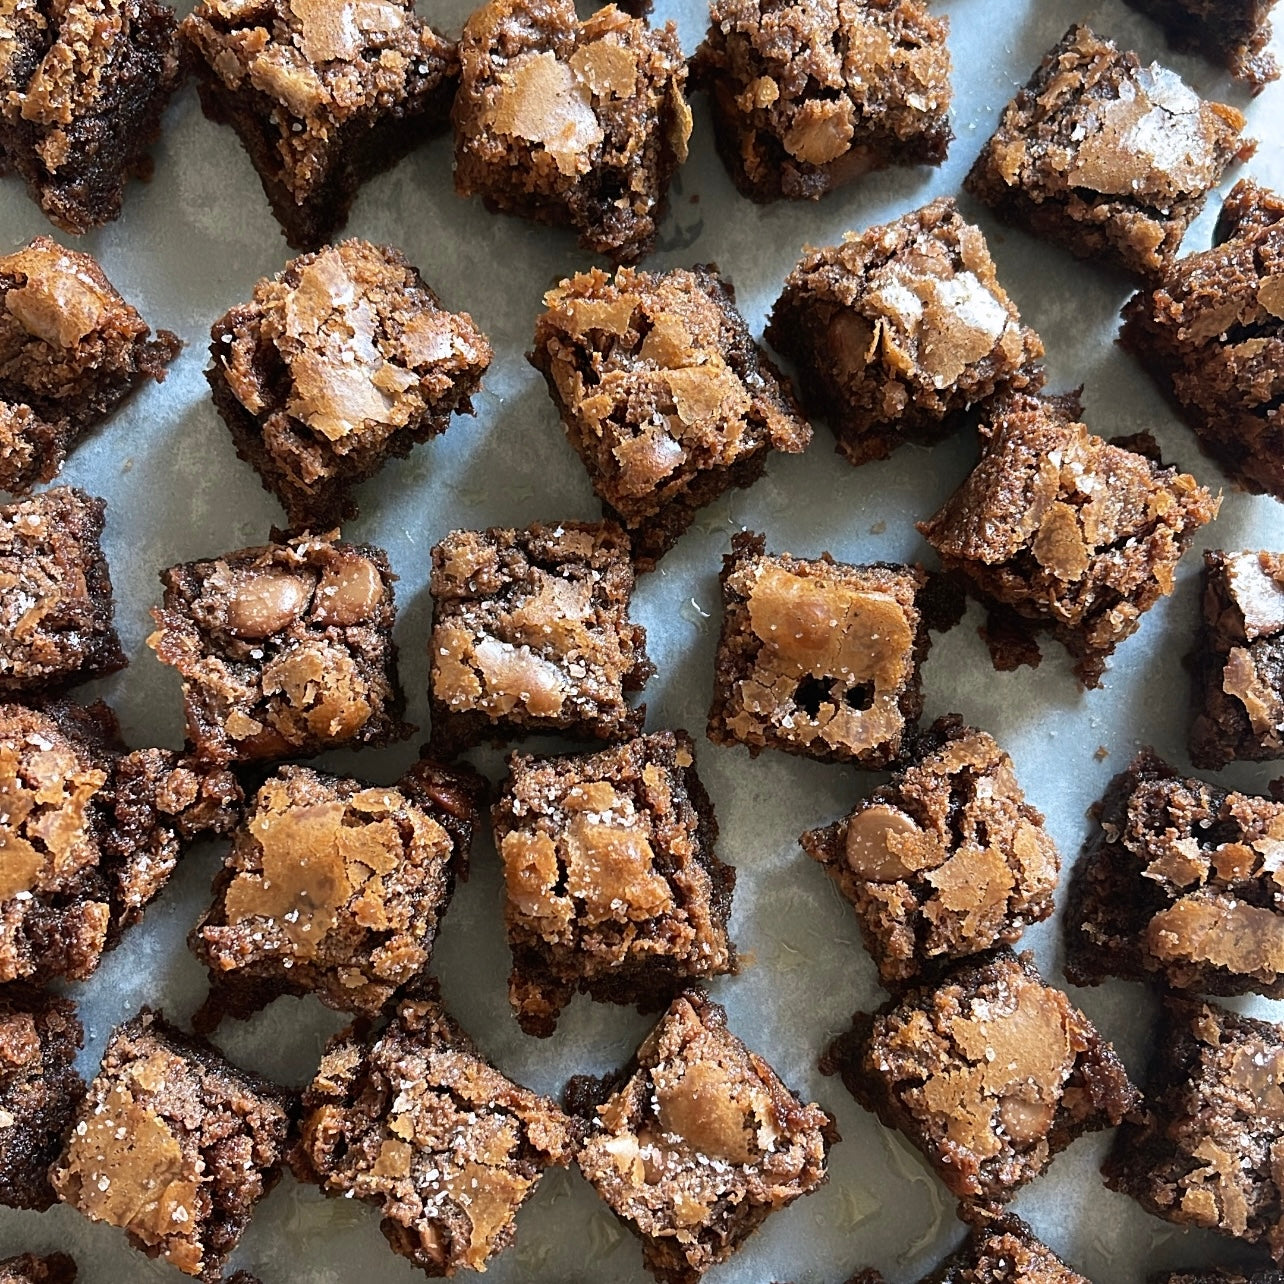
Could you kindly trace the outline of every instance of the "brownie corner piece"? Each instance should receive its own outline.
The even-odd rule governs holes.
[[[1222,63],[1236,79],[1245,80],[1254,96],[1280,75],[1278,61],[1269,49],[1272,33],[1270,14],[1276,0],[1125,0],[1132,6],[1157,21],[1172,47],[1184,52],[1197,53]]]
[[[1037,1237],[1029,1225],[1014,1214],[1002,1211],[968,1209],[967,1214],[972,1224],[967,1238],[928,1278],[925,1284],[1079,1284],[1091,1283]]]
[[[28,1252],[0,1260],[0,1284],[76,1284],[78,1269],[75,1260],[67,1253],[37,1254]]]

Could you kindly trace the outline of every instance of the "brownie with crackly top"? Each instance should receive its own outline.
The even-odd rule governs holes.
[[[490,209],[576,230],[583,248],[621,262],[634,262],[653,248],[674,171],[686,158],[692,116],[684,96],[687,68],[673,22],[657,29],[609,4],[580,23],[572,0],[490,0],[467,19],[460,42],[461,83],[452,111],[455,131],[455,189],[462,196],[482,196]]]
[[[329,1197],[358,1197],[380,1208],[382,1231],[393,1250],[432,1277],[450,1276],[463,1269],[481,1271],[515,1239],[515,1214],[536,1189],[547,1168],[571,1163],[582,1129],[553,1102],[509,1080],[487,1062],[431,992],[403,1000],[384,1029],[365,1035],[352,1028],[331,1039],[315,1078],[304,1094],[300,1137],[289,1158],[298,1179],[317,1183]]]
[[[26,1253],[0,1260],[0,1284],[75,1284],[78,1272],[74,1259],[65,1253],[57,1252],[46,1255]]]
[[[412,729],[401,720],[404,699],[396,672],[394,577],[383,550],[305,534],[280,543],[238,550],[220,558],[177,565],[162,572],[163,606],[151,612],[158,628],[147,640],[159,659],[180,673],[188,735],[200,757],[217,762],[251,762],[312,755],[329,748],[380,745],[405,737]]]
[[[1039,812],[1026,802],[1009,757],[991,737],[950,714],[913,741],[904,766],[841,821],[803,834],[801,844],[822,865],[857,913],[863,937],[886,985],[900,986],[949,962],[1017,941],[1026,927],[1051,915],[1061,858]]]
[[[1246,82],[1254,96],[1280,75],[1277,59],[1268,50],[1272,34],[1270,15],[1277,0],[1125,0],[1134,8],[1146,14],[1160,25],[1170,45],[1183,52],[1200,54],[1225,66],[1233,76]]]
[[[884,458],[905,441],[932,442],[960,426],[965,412],[1009,391],[1036,391],[1043,385],[1043,345],[1001,285],[982,230],[962,219],[952,198],[941,198],[890,223],[847,235],[839,245],[808,250],[789,275],[768,319],[765,338],[798,369],[798,388],[806,410],[830,424],[840,452],[854,465]]]

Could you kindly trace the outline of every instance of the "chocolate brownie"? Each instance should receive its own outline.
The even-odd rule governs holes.
[[[453,894],[456,874],[467,876],[469,850],[483,781],[421,759],[394,787],[379,787],[297,766],[283,766],[260,786],[214,886],[214,901],[188,937],[192,950],[210,971],[211,997],[194,1020],[197,1030],[213,1029],[224,1014],[245,1018],[281,994],[314,994],[328,1007],[372,1017],[427,969],[440,920]]]
[[[204,766],[171,750],[152,748],[126,752],[114,713],[100,701],[86,708],[54,703],[39,711],[16,704],[0,704],[0,804],[7,818],[2,836],[3,876],[0,880],[0,983],[18,980],[86,979],[96,970],[104,950],[112,948],[164,886],[185,844],[199,837],[226,833],[235,822],[241,799],[240,789],[230,772]]]
[[[61,229],[78,234],[103,225],[120,215],[125,182],[132,177],[149,178],[153,169],[149,149],[159,136],[162,113],[183,78],[173,9],[152,0],[23,0],[5,5],[4,39],[0,41],[0,173],[16,171],[48,218]]]
[[[1147,1284],[1284,1284],[1284,1271],[1272,1270],[1251,1271],[1217,1267],[1209,1267],[1169,1272],[1156,1272],[1148,1277]]]
[[[393,576],[383,550],[305,534],[280,543],[236,551],[216,559],[178,565],[163,571],[164,605],[151,613],[159,628],[147,640],[161,661],[181,673],[188,734],[199,755],[213,761],[251,762],[315,754],[332,747],[380,745],[406,737],[412,729],[400,719],[405,704],[396,672]]]
[[[455,131],[455,187],[460,196],[482,195],[489,209],[577,230],[582,247],[618,262],[632,262],[652,249],[674,169],[686,159],[692,118],[683,93],[688,72],[673,22],[655,30],[609,4],[579,23],[572,0],[490,0],[469,17],[460,40],[461,82],[452,112]]]
[[[1028,83],[1006,107],[996,131],[981,152],[964,187],[1006,221],[1066,248],[1079,257],[1093,259],[1149,279],[1158,279],[1170,265],[1186,232],[1230,163],[1251,156],[1256,144],[1242,137],[1245,119],[1233,106],[1201,100],[1177,74],[1155,62],[1145,67],[1135,53],[1124,52],[1083,25],[1074,25],[1046,56]]]
[[[627,1066],[605,1079],[573,1078],[565,1091],[569,1110],[589,1121],[589,1134],[577,1158],[580,1170],[619,1219],[641,1239],[644,1267],[665,1284],[694,1284],[707,1269],[731,1257],[766,1218],[827,1182],[827,1148],[837,1137],[832,1119],[818,1104],[805,1104],[788,1089],[767,1063],[727,1029],[725,1011],[697,988],[678,995]]]
[[[150,1257],[161,1257],[182,1272],[216,1284],[257,1203],[279,1180],[296,1102],[294,1095],[261,1077],[231,1065],[212,1045],[178,1031],[159,1015],[146,1009],[113,1031],[66,1148],[49,1175],[59,1197],[89,1218],[125,1229],[132,1244]]]
[[[490,1065],[433,996],[403,1000],[387,1027],[367,1037],[352,1028],[331,1039],[317,1074],[304,1096],[300,1137],[290,1160],[298,1179],[317,1183],[329,1196],[357,1197],[381,1209],[381,1228],[392,1249],[432,1277],[449,1276],[462,1269],[480,1271],[515,1239],[515,1214],[536,1189],[547,1167],[569,1165],[577,1147],[581,1128],[550,1100],[513,1083]]]
[[[771,449],[800,454],[812,437],[787,381],[754,341],[735,305],[734,289],[712,265],[653,274],[621,267],[612,278],[597,268],[564,281],[544,297],[547,310],[537,321],[531,361],[544,375],[571,442],[583,461],[606,514],[621,523],[631,535],[635,567],[650,571],[690,524],[699,509],[733,486],[749,486],[761,475]]]
[[[1267,49],[1272,35],[1269,15],[1277,0],[1126,0],[1132,7],[1148,15],[1162,27],[1169,43],[1183,52],[1202,54],[1226,66],[1236,78],[1247,81],[1253,94],[1257,94],[1280,74],[1276,58]]]
[[[694,60],[694,82],[710,94],[718,150],[739,191],[760,203],[785,197],[816,199],[843,183],[890,164],[940,164],[953,134],[948,122],[951,62],[946,43],[949,18],[934,17],[920,0],[822,0],[804,5],[782,5],[765,0],[712,0],[708,33]]]
[[[138,312],[118,293],[91,255],[63,248],[47,236],[38,236],[22,248],[0,258],[0,489],[24,494],[36,483],[53,479],[76,442],[148,378],[160,382],[182,346],[174,334],[162,330],[154,337]]]
[[[478,743],[549,731],[588,740],[620,741],[640,732],[646,706],[630,707],[627,695],[641,689],[653,670],[645,650],[646,631],[627,614],[634,585],[628,538],[615,523],[567,523],[537,524],[523,530],[453,531],[433,549],[430,589],[434,602],[430,686],[433,750],[447,757]]]
[[[1240,486],[1253,493],[1267,493],[1284,501],[1284,280],[1284,199],[1249,182],[1236,183],[1222,211],[1220,244],[1176,261],[1153,290],[1137,293],[1124,308],[1120,343],[1142,363],[1197,435],[1202,449]]]
[[[1278,1264],[1284,1257],[1284,1200],[1279,1156],[1284,1148],[1284,1027],[1232,1013],[1214,1004],[1170,998],[1151,1046],[1154,1050],[1142,1110],[1121,1129],[1103,1168],[1107,1185],[1136,1199],[1148,1212],[1183,1226],[1203,1227],[1267,1248]]]
[[[753,755],[768,747],[827,761],[848,761],[865,768],[884,768],[900,756],[903,739],[922,711],[920,669],[930,644],[920,598],[928,578],[919,567],[888,564],[851,566],[836,562],[827,553],[812,561],[766,553],[763,536],[742,531],[732,538],[732,551],[724,557],[721,579],[724,613],[707,734],[718,745],[745,744]]]
[[[839,1073],[856,1100],[889,1127],[899,1129],[921,1152],[959,1200],[1004,1205],[1020,1187],[1044,1171],[1054,1156],[1083,1134],[1118,1124],[1138,1099],[1113,1048],[1063,993],[1042,981],[1029,954],[1016,957],[1007,949],[956,968],[939,983],[912,989],[874,1013],[856,1013],[852,1029],[827,1049],[820,1067],[827,1073]]]
[[[867,948],[876,960],[883,983],[895,987],[949,962],[1017,941],[1026,927],[1051,915],[1061,858],[1039,812],[1028,804],[1015,777],[1011,759],[992,738],[950,714],[912,742],[905,767],[861,802],[845,819],[804,834],[800,840],[807,853],[821,863],[856,912]]]
[[[593,754],[543,758],[513,753],[502,795],[493,810],[495,842],[503,863],[506,887],[505,920],[513,961],[508,997],[526,1033],[552,1035],[559,1013],[577,990],[601,1001],[637,1005],[644,1011],[660,1009],[685,982],[738,970],[736,951],[726,932],[736,872],[714,854],[717,831],[712,805],[696,771],[693,742],[685,732],[662,731]]]
[[[1042,340],[1026,326],[999,281],[982,230],[962,219],[952,198],[941,198],[890,223],[846,235],[840,245],[809,250],[789,275],[765,328],[767,340],[797,367],[799,393],[808,412],[827,421],[837,439],[837,449],[854,465],[885,457],[904,441],[929,442],[944,436],[961,424],[963,412],[1009,390],[1037,391],[1044,381]]]
[[[1284,836],[1284,804],[1264,797],[1229,791],[1197,779],[1185,779],[1150,751],[1144,751],[1112,781],[1099,808],[1100,832],[1075,868],[1066,918],[1067,976],[1077,985],[1094,985],[1111,976],[1158,979],[1173,989],[1220,995],[1258,993],[1284,999],[1284,906],[1280,900],[1274,849]]]
[[[1085,687],[1098,687],[1109,655],[1138,628],[1143,613],[1174,588],[1176,566],[1197,530],[1216,516],[1220,502],[1193,478],[1137,452],[1091,434],[1082,422],[1078,393],[1055,397],[1013,396],[995,407],[981,431],[986,443],[980,463],[941,509],[918,528],[939,554],[945,570],[962,574],[975,594],[993,609],[990,641],[997,668],[1039,661],[1033,634],[1046,629],[1071,652],[1075,673]],[[1033,652],[1007,652],[1000,643],[1005,630],[1027,636]]]
[[[211,328],[212,367],[206,372],[217,408],[232,435],[239,456],[255,468],[265,488],[278,496],[294,528],[320,530],[357,514],[349,489],[377,472],[389,460],[446,430],[454,413],[472,413],[471,400],[492,357],[491,345],[466,313],[450,313],[412,265],[395,249],[353,239],[292,260],[274,279],[257,282],[251,302],[231,309]]]
[[[75,1284],[78,1272],[75,1261],[67,1254],[57,1252],[49,1255],[39,1255],[28,1253],[0,1260],[0,1284]]]
[[[455,46],[420,19],[409,0],[203,0],[182,23],[180,35],[194,65],[203,111],[213,121],[232,126],[246,151],[288,243],[296,249],[316,250],[343,228],[360,186],[445,126],[459,73]]]

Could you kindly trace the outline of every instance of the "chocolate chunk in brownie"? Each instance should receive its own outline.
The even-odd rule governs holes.
[[[566,1088],[567,1107],[590,1122],[588,1136],[577,1158],[580,1170],[619,1219],[641,1239],[644,1267],[665,1284],[693,1284],[711,1267],[731,1257],[767,1217],[827,1182],[827,1148],[838,1137],[831,1118],[819,1105],[801,1102],[761,1058],[726,1028],[726,1012],[697,988],[678,995],[627,1066],[602,1080],[574,1077]]]
[[[846,235],[840,245],[809,250],[789,275],[769,318],[765,338],[798,369],[798,388],[806,410],[830,424],[839,451],[854,465],[885,457],[904,441],[931,442],[958,428],[965,411],[1009,390],[1036,390],[1043,385],[1043,342],[1021,320],[1017,309],[1000,284],[982,230],[962,219],[952,199],[942,198],[891,223]]]
[[[64,248],[48,237],[38,236],[24,247],[0,258],[0,489],[24,494],[35,483],[53,479],[76,442],[149,377],[160,383],[181,346],[175,334],[162,330],[154,337],[138,312],[121,297],[92,256]]]
[[[940,164],[953,134],[948,122],[950,58],[946,43],[949,19],[932,15],[920,0],[825,0],[805,5],[780,5],[764,0],[713,0],[708,33],[694,60],[694,84],[709,91],[719,152],[739,191],[748,198],[765,203],[783,197],[816,199],[845,182],[890,164]]]
[[[188,734],[199,755],[214,761],[248,762],[312,755],[329,748],[380,745],[406,737],[412,729],[400,719],[405,701],[396,675],[394,577],[383,550],[305,534],[284,542],[236,551],[217,559],[176,565],[162,572],[165,604],[151,613],[159,628],[147,640],[159,659],[181,673]]]
[[[971,590],[1033,639],[1036,631],[1048,630],[1073,656],[1075,673],[1085,687],[1098,687],[1109,655],[1138,628],[1143,613],[1174,588],[1176,566],[1197,530],[1215,517],[1220,503],[1191,476],[1091,434],[1081,420],[1078,393],[1055,398],[1015,396],[996,406],[981,432],[987,443],[979,464],[939,511],[918,527],[940,556],[946,570],[963,574]],[[996,667],[1016,667],[996,649]]]
[[[454,412],[472,413],[471,400],[492,357],[491,345],[466,313],[450,313],[412,265],[395,249],[352,239],[291,261],[274,279],[257,282],[251,302],[231,309],[211,327],[212,367],[206,372],[217,408],[232,435],[239,456],[255,468],[265,488],[278,496],[293,528],[320,530],[357,514],[349,489],[413,447],[445,431]]]
[[[821,1063],[825,1073],[838,1073],[859,1103],[908,1137],[959,1200],[1001,1205],[1046,1168],[1054,1156],[1082,1134],[1118,1124],[1138,1099],[1113,1048],[1063,993],[1042,981],[1029,955],[1015,956],[1006,948],[983,960],[958,966],[938,984],[915,988],[871,1014],[857,1013],[851,1030],[829,1047]]]
[[[469,1037],[430,994],[401,1002],[392,1020],[378,1033],[364,1036],[354,1028],[337,1035],[329,1044],[316,1076],[304,1095],[301,1136],[290,1157],[298,1179],[317,1183],[327,1195],[359,1198],[379,1207],[381,1228],[392,1249],[432,1277],[449,1276],[462,1269],[480,1271],[515,1239],[515,1214],[536,1189],[547,1167],[569,1165],[579,1142],[580,1127],[551,1101],[509,1080],[484,1060]]]
[[[210,972],[211,994],[194,1021],[198,1030],[212,1029],[225,1013],[244,1019],[281,994],[315,994],[327,1007],[375,1017],[398,992],[426,972],[440,920],[453,894],[456,874],[466,876],[472,833],[483,784],[480,778],[421,760],[393,787],[379,787],[297,766],[283,766],[260,786],[215,884],[213,903],[189,936],[190,946]]]
[[[125,1229],[132,1244],[150,1257],[161,1257],[182,1272],[216,1284],[257,1203],[279,1180],[296,1103],[295,1095],[226,1061],[212,1045],[182,1033],[157,1014],[146,1009],[114,1030],[65,1149],[49,1175],[59,1198],[92,1219]]]
[[[630,620],[628,611],[634,583],[628,538],[616,524],[537,523],[523,530],[453,531],[433,549],[430,589],[434,602],[430,686],[432,748],[447,758],[473,744],[550,731],[582,739],[617,741],[636,735],[642,728],[646,706],[630,707],[627,695],[641,689],[653,670],[645,651],[645,629]]]
[[[1242,488],[1284,500],[1284,199],[1245,181],[1235,186],[1222,210],[1222,243],[1174,262],[1154,289],[1136,294],[1124,308],[1120,344],[1140,361],[1199,437],[1200,446]]]
[[[1126,0],[1132,7],[1146,14],[1159,24],[1173,47],[1184,52],[1201,54],[1222,64],[1237,78],[1247,81],[1254,95],[1280,75],[1277,59],[1267,50],[1272,34],[1269,15],[1277,0]]]
[[[952,715],[941,719],[912,743],[906,767],[857,805],[846,819],[802,835],[802,846],[827,872],[856,911],[863,937],[885,984],[898,986],[951,961],[1017,941],[1026,927],[1050,916],[1061,859],[1039,812],[1028,804],[1015,777],[1011,759],[988,734],[969,727]]]
[[[164,886],[185,844],[199,837],[230,831],[238,813],[242,792],[230,772],[205,767],[175,751],[152,748],[126,752],[114,713],[99,701],[86,708],[54,703],[39,711],[16,704],[0,704],[0,808],[7,817],[0,845],[4,858],[0,876],[0,983],[18,980],[87,979],[101,959]]]
[[[426,138],[445,129],[459,71],[455,46],[417,17],[412,0],[200,0],[179,30],[194,65],[203,111],[213,121],[233,127],[258,174],[272,211],[292,248],[316,250],[343,228],[356,195],[365,180],[390,167]]]
[[[78,1272],[75,1260],[65,1253],[57,1252],[47,1255],[28,1253],[0,1260],[0,1284],[75,1284]]]
[[[1132,1196],[1149,1212],[1183,1226],[1206,1228],[1266,1247],[1277,1262],[1284,1258],[1284,1179],[1280,1172],[1280,1156],[1284,1148],[1284,1027],[1233,1013],[1212,1004],[1170,997],[1155,1037],[1143,1109],[1122,1128],[1102,1170],[1110,1188]]]
[[[583,461],[607,515],[623,524],[631,536],[635,567],[650,571],[690,524],[699,509],[733,486],[749,486],[762,474],[770,449],[799,454],[811,440],[811,429],[801,415],[787,380],[754,342],[735,304],[734,289],[711,265],[653,274],[621,267],[613,278],[596,268],[562,282],[545,296],[546,312],[538,319],[530,361],[544,374],[571,443]]]
[[[1256,144],[1242,137],[1245,119],[1233,106],[1203,100],[1175,73],[1155,62],[1145,67],[1134,53],[1124,52],[1083,25],[1075,25],[1046,56],[1030,80],[1005,109],[997,129],[980,154],[965,182],[965,188],[992,208],[1003,220],[1069,249],[1075,255],[1118,267],[1147,279],[1157,279],[1174,259],[1183,237],[1230,163],[1250,157]]]
[[[576,230],[583,248],[621,262],[634,261],[652,249],[675,167],[686,160],[692,117],[683,93],[688,72],[673,22],[657,30],[609,5],[579,23],[572,0],[491,0],[470,16],[460,41],[461,83],[454,105],[456,190],[463,196],[482,195],[488,208]]]
[[[503,792],[493,811],[496,846],[502,859],[506,884],[505,919],[513,959],[509,999],[525,1032],[541,1036],[552,1035],[559,1013],[578,989],[600,1001],[638,1005],[643,1012],[662,1008],[686,982],[737,970],[736,951],[726,932],[736,872],[714,854],[717,831],[712,805],[696,771],[693,742],[685,732],[662,731],[594,754],[543,758],[513,753]]]
[[[930,644],[920,598],[928,579],[919,567],[887,564],[852,566],[836,562],[826,553],[814,561],[766,553],[764,537],[743,531],[732,538],[732,551],[724,557],[721,579],[724,613],[707,734],[717,745],[745,744],[753,755],[768,747],[827,761],[849,761],[866,768],[883,768],[899,758],[905,733],[914,726],[922,710],[920,670]]]
[[[60,228],[78,234],[103,225],[120,215],[125,182],[132,177],[150,178],[153,166],[148,151],[159,136],[162,113],[183,77],[176,37],[176,16],[171,8],[154,0],[13,0],[5,6],[0,52],[0,172],[16,171],[48,218]]]

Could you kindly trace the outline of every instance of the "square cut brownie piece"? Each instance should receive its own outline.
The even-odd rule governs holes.
[[[765,328],[767,341],[796,366],[799,393],[808,412],[827,421],[835,436],[838,450],[854,465],[886,457],[904,441],[929,442],[943,437],[960,424],[965,411],[1009,390],[1037,391],[1043,384],[1043,346],[1000,284],[982,230],[962,219],[952,198],[942,198],[891,223],[846,235],[840,245],[809,250],[789,275]]]
[[[197,1030],[211,1030],[225,1014],[246,1018],[281,994],[312,994],[329,1007],[374,1018],[400,990],[426,973],[440,920],[453,894],[456,874],[466,877],[472,833],[483,785],[480,778],[421,760],[393,787],[379,787],[297,766],[283,766],[260,786],[214,886],[214,900],[189,937],[191,948],[210,971],[211,995],[194,1020]]]
[[[78,234],[105,224],[120,215],[125,182],[132,177],[150,178],[153,162],[147,152],[159,136],[162,113],[183,78],[173,9],[154,0],[13,0],[5,5],[3,37],[0,41],[0,172],[15,170],[47,217],[61,229]]]
[[[1284,1259],[1284,1181],[1279,1160],[1284,1148],[1284,1026],[1239,1015],[1208,1003],[1169,997],[1152,1045],[1153,1053],[1142,1110],[1121,1129],[1102,1169],[1108,1186],[1137,1200],[1148,1212],[1182,1226],[1205,1228],[1265,1247],[1277,1263]]]
[[[139,313],[118,293],[91,255],[66,249],[43,235],[0,259],[0,489],[24,494],[36,483],[53,479],[74,444],[148,378],[160,382],[182,346],[176,336],[162,329],[155,338]]]
[[[928,580],[920,567],[886,564],[851,566],[836,562],[827,554],[813,561],[766,553],[764,537],[743,531],[733,537],[721,574],[724,613],[707,734],[717,745],[745,744],[753,755],[768,747],[827,761],[848,761],[864,768],[883,768],[899,758],[903,740],[922,712],[920,670],[930,643],[919,597]]]
[[[329,748],[380,745],[406,737],[412,729],[400,719],[405,704],[396,672],[394,577],[382,549],[340,542],[337,538],[303,535],[284,542],[239,550],[221,558],[177,565],[160,573],[165,587],[163,607],[151,611],[158,628],[147,641],[160,660],[181,673],[188,736],[201,757],[218,762],[247,762],[313,755]]]
[[[1245,119],[1233,106],[1201,100],[1177,74],[1155,62],[1145,67],[1134,53],[1124,52],[1083,25],[1075,25],[1046,56],[1032,78],[1005,109],[998,126],[970,171],[964,186],[1005,221],[1062,246],[1080,258],[1091,258],[1151,280],[1160,276],[1175,257],[1185,233],[1230,163],[1250,157],[1256,144],[1242,137]]]
[[[1284,999],[1284,902],[1276,853],[1284,837],[1284,802],[1226,790],[1197,779],[1185,779],[1150,751],[1144,751],[1112,781],[1098,810],[1101,830],[1075,868],[1066,916],[1067,976],[1077,985],[1098,984],[1108,976],[1159,980],[1172,989],[1222,995],[1257,993]]]
[[[75,1284],[78,1272],[75,1260],[65,1253],[57,1252],[47,1255],[28,1253],[0,1260],[0,1284]]]
[[[182,1272],[216,1284],[257,1203],[279,1180],[296,1103],[295,1095],[226,1061],[210,1044],[182,1033],[147,1009],[114,1030],[65,1149],[49,1175],[60,1198],[89,1218],[125,1229],[132,1244],[150,1257],[161,1257]]]
[[[969,727],[950,714],[911,743],[907,765],[839,822],[802,835],[802,847],[821,864],[856,911],[863,937],[886,985],[899,986],[952,961],[1017,941],[1026,927],[1051,915],[1061,858],[1039,812],[1028,804],[1014,774],[1011,759],[988,734]]]
[[[982,434],[987,442],[979,464],[939,511],[919,528],[949,572],[958,572],[993,612],[988,639],[998,669],[1039,662],[1035,632],[1046,629],[1071,652],[1077,677],[1085,687],[1096,687],[1115,647],[1136,631],[1145,611],[1174,588],[1176,566],[1197,530],[1215,517],[1221,502],[1188,475],[1090,433],[1082,422],[1078,393],[1052,398],[1015,396],[996,406]]]
[[[946,42],[949,18],[933,17],[921,0],[823,0],[805,5],[780,5],[764,0],[713,0],[708,33],[694,60],[694,83],[709,91],[719,152],[739,191],[760,203],[785,197],[817,199],[840,184],[890,164],[941,163],[952,135],[948,120],[951,64]]]
[[[582,247],[618,262],[633,262],[652,249],[675,167],[686,160],[692,117],[683,93],[688,72],[673,22],[657,30],[609,5],[579,23],[573,0],[490,0],[469,17],[460,40],[461,85],[452,110],[455,132],[455,187],[460,196],[482,195],[488,208],[576,230]]]
[[[583,739],[617,741],[636,735],[642,728],[646,706],[630,707],[627,696],[643,687],[653,670],[645,650],[646,630],[629,619],[628,608],[634,585],[628,538],[616,524],[537,523],[523,530],[453,531],[432,550],[431,591],[434,607],[430,652],[431,745],[446,758],[485,740],[496,742],[537,732],[554,732]]]
[[[856,1100],[888,1126],[902,1131],[960,1201],[1006,1204],[1020,1187],[1044,1171],[1054,1156],[1084,1133],[1117,1125],[1138,1098],[1116,1053],[1064,993],[1044,983],[1030,957],[1001,950],[988,958],[959,966],[938,983],[915,988],[871,1014],[857,1013],[852,1028],[827,1050],[820,1066],[827,1073],[839,1073]]]
[[[737,970],[736,951],[726,932],[736,872],[713,852],[718,832],[712,805],[695,769],[693,742],[685,732],[662,731],[594,754],[545,758],[513,753],[503,792],[493,811],[496,846],[502,859],[506,884],[505,919],[513,961],[509,984],[510,1002],[525,1032],[543,1036],[553,1033],[559,1013],[578,989],[600,1001],[638,1005],[641,1010],[661,1009],[685,982]]]
[[[1236,184],[1223,207],[1219,229],[1222,243],[1174,262],[1153,290],[1139,292],[1125,305],[1119,343],[1145,367],[1197,435],[1202,449],[1242,488],[1284,500],[1284,198],[1246,181]]]
[[[569,1165],[579,1142],[580,1127],[551,1101],[507,1079],[481,1056],[471,1040],[430,994],[402,1001],[391,1021],[379,1033],[363,1035],[353,1028],[331,1039],[314,1080],[304,1094],[300,1137],[290,1160],[298,1179],[317,1183],[328,1196],[359,1198],[380,1208],[381,1228],[392,1249],[432,1277],[451,1276],[462,1269],[484,1271],[489,1260],[513,1243],[517,1211],[535,1191],[547,1167]]]
[[[492,357],[491,345],[466,313],[449,313],[418,272],[397,249],[353,239],[292,260],[274,279],[257,282],[251,302],[231,309],[211,327],[211,368],[206,372],[216,405],[233,438],[239,456],[255,468],[265,488],[278,496],[293,528],[320,530],[357,514],[348,490],[375,473],[391,458],[408,455],[412,447],[445,431],[455,412],[472,413],[471,400]]]
[[[205,116],[234,128],[259,177],[272,211],[292,248],[317,250],[343,227],[361,185],[446,125],[459,71],[455,46],[417,17],[412,0],[201,0],[182,24],[179,32],[193,63]]]
[[[644,1267],[665,1284],[694,1284],[709,1268],[731,1257],[769,1216],[827,1182],[827,1151],[837,1136],[832,1119],[819,1105],[804,1103],[787,1088],[770,1066],[727,1029],[725,1011],[697,987],[679,994],[625,1068],[604,1078],[574,1077],[566,1088],[567,1109],[589,1121],[588,1135],[576,1159],[582,1172],[615,1215],[641,1239]]]
[[[1172,47],[1184,52],[1201,54],[1222,64],[1238,79],[1247,81],[1254,95],[1280,75],[1277,59],[1268,51],[1272,33],[1269,16],[1277,0],[1126,0],[1132,7],[1146,14],[1159,24]]]
[[[607,515],[623,524],[631,536],[635,567],[649,571],[687,528],[700,508],[734,486],[749,486],[762,474],[770,449],[799,454],[811,440],[811,430],[799,411],[788,382],[752,338],[735,304],[734,290],[712,265],[653,274],[621,267],[613,278],[596,269],[564,281],[544,297],[547,310],[537,321],[531,361],[545,376],[571,443],[581,458]]]
[[[113,621],[113,591],[107,562],[100,545],[106,504],[78,489],[61,487],[0,507],[0,697],[40,697],[118,670],[127,665]]]
[[[230,772],[203,767],[190,758],[167,749],[124,750],[115,714],[99,701],[86,708],[54,703],[39,711],[18,704],[0,704],[0,811],[7,817],[0,838],[0,985],[17,980],[87,979],[124,930],[139,920],[146,905],[162,890],[186,843],[203,836],[226,833],[235,823],[242,794]]]

